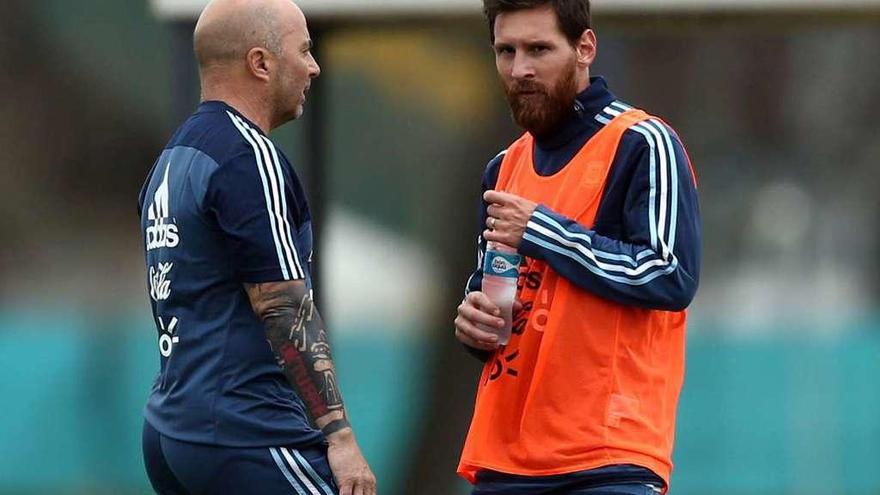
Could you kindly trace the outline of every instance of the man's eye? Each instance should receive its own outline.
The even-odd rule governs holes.
[[[514,49],[511,47],[500,47],[496,48],[496,53],[501,54],[510,54],[514,53]]]
[[[535,54],[543,53],[549,51],[549,47],[545,46],[535,46],[531,48],[532,53],[537,53]]]

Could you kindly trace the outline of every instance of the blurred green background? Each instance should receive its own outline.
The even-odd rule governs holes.
[[[691,311],[686,380],[680,406],[672,494],[880,494],[880,385],[880,312],[878,262],[880,195],[880,63],[880,6],[861,10],[779,9],[665,11],[615,10],[608,0],[595,9],[600,54],[593,72],[603,75],[620,98],[661,116],[679,131],[692,156],[700,184],[705,253],[701,289]],[[156,336],[149,313],[135,201],[146,172],[181,118],[193,110],[198,94],[189,44],[192,20],[160,20],[144,1],[5,0],[0,24],[0,236],[0,494],[149,494],[140,454],[141,410],[157,367]],[[453,341],[451,319],[474,261],[479,181],[486,162],[517,136],[498,85],[482,19],[475,7],[472,13],[360,18],[315,18],[311,24],[323,73],[304,117],[273,134],[310,186],[308,192],[319,214],[318,291],[332,334],[341,385],[358,435],[386,494],[465,494],[468,486],[453,474],[470,415],[479,365]]]

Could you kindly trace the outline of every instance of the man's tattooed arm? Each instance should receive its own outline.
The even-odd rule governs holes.
[[[316,308],[310,291],[302,280],[253,284],[244,284],[255,313],[264,323],[268,341],[277,360],[288,380],[303,400],[316,426],[328,435],[350,427],[338,386],[330,348],[323,322]]]

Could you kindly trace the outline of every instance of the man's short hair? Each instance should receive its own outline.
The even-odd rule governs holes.
[[[556,14],[561,30],[572,46],[580,38],[584,31],[591,28],[590,0],[483,0],[484,10],[489,25],[490,39],[494,44],[494,27],[496,18],[500,13],[524,10],[550,5]]]

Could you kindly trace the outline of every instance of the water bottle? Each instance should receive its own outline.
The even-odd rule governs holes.
[[[482,292],[495,304],[500,308],[501,312],[499,316],[504,320],[504,326],[500,331],[497,327],[479,326],[485,331],[497,334],[499,338],[498,343],[502,345],[507,344],[511,336],[512,322],[512,307],[516,297],[517,283],[521,258],[515,249],[503,244],[494,242],[488,242],[483,262]]]

